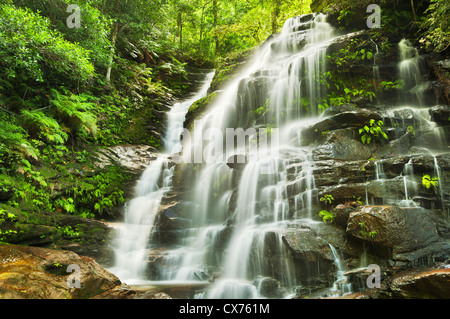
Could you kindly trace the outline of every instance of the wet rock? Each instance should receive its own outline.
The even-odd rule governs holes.
[[[365,145],[360,142],[358,133],[353,129],[338,129],[326,134],[326,139],[319,144],[312,152],[314,160],[318,161],[329,160],[329,159],[350,161],[365,160],[369,159],[372,155],[374,150],[374,145]]]
[[[81,256],[69,251],[57,250],[43,248],[13,245],[0,245],[0,298],[15,299],[85,299],[94,297],[108,292],[110,297],[124,297],[128,294],[122,294],[119,288],[126,289],[117,277],[99,266],[93,259]],[[79,277],[80,289],[75,286],[70,287],[68,280],[71,275],[67,270],[69,265],[76,265],[80,271],[75,270]]]
[[[450,106],[446,106],[440,105],[442,106],[436,106],[432,107],[429,111],[430,117],[431,115],[431,120],[435,122],[439,125],[449,125],[450,123]]]
[[[435,299],[449,298],[450,284],[450,269],[431,269],[419,270],[407,270],[399,273],[393,277],[390,281],[389,287],[393,294],[394,298]]]
[[[282,238],[283,242],[291,252],[294,258],[302,260],[308,262],[317,262],[327,260],[332,262],[333,258],[329,246],[328,242],[322,238],[318,237],[314,231],[310,229],[302,229],[294,230],[290,229],[284,234]]]
[[[230,156],[227,160],[227,166],[233,169],[242,170],[244,169],[246,164],[247,164],[247,156],[244,154],[238,154],[236,155]]]
[[[254,283],[254,284],[257,288],[259,294],[264,297],[273,298],[282,298],[283,296],[282,292],[280,288],[280,282],[277,280],[273,278],[267,277],[263,277],[261,278],[257,278]]]
[[[347,128],[361,128],[372,119],[377,120],[381,119],[380,115],[376,112],[365,109],[356,109],[352,111],[339,112],[335,109],[330,111],[333,115],[302,130],[302,141],[303,145],[307,145],[312,142],[317,140],[327,132]],[[345,107],[351,109],[351,104]]]
[[[392,259],[407,262],[413,262],[428,256],[441,256],[449,253],[449,249],[448,245],[440,241],[437,232],[433,213],[420,208],[401,208],[393,206],[362,206],[360,210],[355,212],[350,213],[347,226],[347,233],[352,236],[377,245],[385,247],[389,247],[392,251]]]
[[[98,151],[97,156],[97,165],[101,168],[112,164],[117,164],[128,169],[133,172],[139,174],[147,167],[150,162],[158,157],[158,155],[155,149],[147,145],[118,145],[103,149]]]

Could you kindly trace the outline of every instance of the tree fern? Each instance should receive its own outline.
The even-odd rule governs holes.
[[[30,157],[36,159],[38,158],[38,152],[30,143],[27,138],[25,130],[19,126],[4,120],[0,119],[0,158],[18,156],[20,160],[20,158],[26,157]]]
[[[90,135],[95,137],[97,130],[96,117],[92,112],[96,106],[94,103],[88,102],[92,97],[84,94],[78,95],[74,94],[66,95],[61,94],[56,89],[52,89],[53,98],[50,102],[55,106],[57,115],[71,132],[81,137],[86,137]]]
[[[21,118],[24,126],[28,131],[30,135],[44,140],[52,144],[64,144],[68,139],[68,135],[61,128],[57,121],[53,118],[47,116],[41,111],[36,112],[32,112],[27,110],[21,110]]]

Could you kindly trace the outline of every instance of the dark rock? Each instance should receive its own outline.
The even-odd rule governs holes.
[[[449,125],[450,123],[450,106],[444,106],[440,105],[442,106],[436,106],[432,107],[429,111],[430,117],[431,115],[431,120],[435,122],[440,125]]]
[[[227,159],[227,166],[228,166],[233,169],[242,170],[244,169],[246,164],[247,164],[247,156],[244,154],[239,154],[231,156]]]
[[[392,259],[401,261],[412,262],[428,256],[435,256],[439,257],[449,253],[449,246],[439,240],[436,229],[436,225],[433,213],[420,208],[401,208],[393,206],[362,206],[359,211],[350,213],[347,226],[347,233],[352,236],[382,246],[392,248]]]
[[[331,111],[330,112],[335,114],[330,117],[325,119],[306,128],[302,130],[302,141],[303,145],[307,145],[317,140],[327,132],[340,129],[349,128],[360,128],[369,123],[371,119],[377,120],[381,119],[380,115],[376,112],[365,109],[356,109],[356,110],[337,113],[337,110]],[[350,105],[345,107],[351,108]]]
[[[426,269],[424,270],[407,270],[399,273],[390,279],[389,287],[395,298],[422,299],[445,299],[449,298],[450,284],[450,269]]]
[[[282,238],[284,243],[288,248],[292,254],[295,259],[300,259],[307,262],[317,262],[326,260],[333,261],[333,259],[328,242],[322,238],[318,237],[314,231],[310,229],[298,229],[294,230],[290,229],[291,230],[286,231]]]
[[[355,130],[351,129],[340,129],[331,132],[326,135],[326,140],[315,148],[312,153],[313,155],[313,159],[317,161],[329,160],[329,159],[350,161],[367,160],[372,156],[374,149],[373,144],[369,145],[365,145],[360,142],[359,136]]]

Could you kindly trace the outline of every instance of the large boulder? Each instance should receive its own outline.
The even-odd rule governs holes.
[[[430,117],[431,115],[431,120],[435,122],[439,125],[449,125],[450,123],[450,106],[445,106],[439,105],[441,106],[436,106],[432,107],[429,111]]]
[[[399,273],[390,279],[389,287],[392,293],[394,298],[423,299],[448,299],[450,296],[450,268],[445,268],[439,269],[406,270]]]
[[[122,283],[116,276],[99,266],[93,259],[77,255],[75,252],[34,247],[13,245],[0,245],[0,298],[11,299],[86,299],[95,297],[103,294],[103,298],[129,298],[135,293]]]
[[[347,229],[347,233],[351,236],[362,240],[371,242],[376,245],[389,248],[391,252],[393,260],[403,262],[413,262],[423,258],[435,257],[436,258],[445,258],[450,252],[448,243],[442,242],[437,233],[433,212],[425,210],[421,208],[402,208],[394,206],[362,206],[358,211],[351,212],[348,218]]]

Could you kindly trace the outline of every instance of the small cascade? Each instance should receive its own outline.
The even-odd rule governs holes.
[[[157,213],[164,195],[171,190],[174,167],[169,159],[172,154],[179,152],[181,134],[185,117],[190,105],[205,95],[215,72],[207,74],[199,91],[188,99],[174,105],[168,115],[168,130],[164,139],[165,153],[160,154],[158,158],[150,163],[143,173],[136,186],[134,198],[125,204],[124,223],[118,226],[117,233],[112,245],[115,255],[115,265],[109,270],[129,284],[145,281],[146,262],[149,254],[149,241]]]
[[[334,283],[332,288],[332,292],[333,296],[338,296],[346,294],[352,292],[351,283],[348,282],[348,278],[344,275],[345,273],[342,266],[340,258],[337,251],[336,250],[330,243],[329,246],[333,254],[334,260],[337,270],[336,279]]]
[[[146,261],[148,253],[148,241],[161,200],[165,193],[169,190],[171,186],[170,182],[173,172],[168,165],[168,161],[165,157],[161,157],[150,163],[137,184],[136,191],[136,196],[129,202],[125,205],[125,214],[124,223],[119,226],[117,230],[117,235],[112,244],[115,249],[115,266],[109,270],[114,273],[120,278],[130,283],[140,282],[144,277]]]
[[[444,200],[444,196],[442,184],[443,183],[442,176],[442,172],[441,168],[438,163],[437,157],[434,155],[433,154],[434,168],[434,173],[435,177],[437,177],[438,184],[437,188],[439,193],[439,197],[441,204],[442,209],[447,209],[446,204]]]
[[[305,160],[300,167],[296,167],[296,189],[298,193],[295,198],[295,210],[297,218],[301,217],[312,218],[313,213],[313,209],[316,203],[313,201],[316,201],[317,189],[315,185],[315,181],[313,172],[314,168],[312,163],[306,159]]]
[[[400,55],[399,71],[400,79],[402,79],[404,83],[403,91],[404,89],[403,103],[421,106],[424,106],[424,100],[423,93],[426,88],[427,84],[423,82],[420,67],[421,59],[416,48],[406,39],[402,39],[398,44]]]
[[[373,80],[375,88],[380,81],[380,75],[379,66],[377,63],[377,59],[379,56],[379,48],[377,44],[370,38],[375,47],[374,61],[373,68]]]
[[[412,199],[416,194],[417,196],[417,185],[414,176],[414,170],[413,165],[411,160],[409,160],[405,165],[402,174],[404,189],[405,198],[399,202],[399,206],[402,207],[418,207],[418,206]]]

